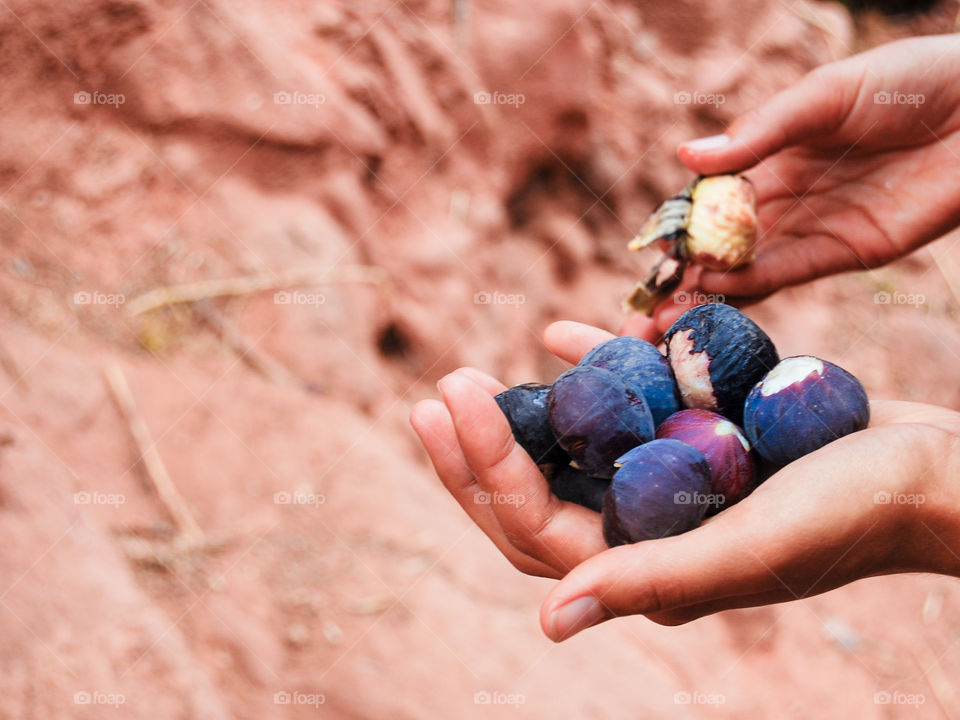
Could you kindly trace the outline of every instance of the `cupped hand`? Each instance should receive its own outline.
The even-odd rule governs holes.
[[[749,496],[692,531],[673,537],[610,549],[580,564],[557,585],[542,605],[541,624],[555,641],[615,616],[641,614],[663,624],[680,624],[723,610],[779,603],[816,595],[868,576],[914,571],[960,574],[960,517],[955,509],[960,493],[947,482],[957,465],[954,446],[960,426],[960,414],[939,408],[911,403],[873,403],[871,426],[865,430],[840,439],[778,471]]]
[[[682,311],[705,296],[723,296],[728,304],[745,305],[784,288],[840,272],[874,268],[890,262],[943,235],[960,224],[960,34],[899,40],[840,61],[823,65],[732,124],[724,134],[682,144],[677,152],[682,162],[696,173],[710,174],[746,171],[757,192],[759,229],[756,261],[745,269],[723,272],[693,270],[675,294],[681,300],[660,305],[652,321],[633,317],[626,331],[651,338],[663,333]]]
[[[514,441],[506,421],[492,397],[505,386],[478,371],[462,368],[439,382],[445,403],[427,400],[416,405],[410,418],[446,488],[514,566],[528,574],[561,579],[541,606],[541,625],[551,640],[562,640],[585,628],[620,615],[641,614],[663,624],[678,624],[724,610],[788,601],[821,593],[866,576],[922,570],[960,575],[960,489],[949,481],[957,475],[960,413],[912,403],[873,403],[870,428],[840,439],[778,471],[746,499],[683,535],[608,549],[602,537],[600,515],[557,499],[534,463]],[[612,335],[574,322],[550,325],[545,334],[546,347],[571,363]]]
[[[439,386],[444,402],[428,400],[417,403],[411,414],[411,423],[428,453],[440,479],[464,510],[516,568],[528,574],[559,578],[588,558],[608,548],[601,534],[600,515],[578,505],[561,501],[551,493],[547,481],[529,456],[515,441],[505,417],[492,397],[506,388],[498,381],[473,368],[463,368],[441,379]],[[610,333],[578,323],[563,322],[550,325],[545,334],[546,347],[563,359],[575,363],[594,346],[613,337]]]

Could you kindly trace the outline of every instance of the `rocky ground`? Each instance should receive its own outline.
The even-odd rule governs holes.
[[[850,15],[838,4],[761,0],[737,3],[430,1],[347,3],[104,0],[68,3],[11,1],[0,10],[0,193],[0,716],[12,718],[393,718],[960,717],[960,702],[950,684],[960,671],[960,604],[954,580],[916,576],[872,579],[806,602],[728,613],[674,629],[633,618],[610,623],[556,647],[539,632],[536,609],[550,582],[520,576],[497,554],[438,485],[406,422],[409,408],[445,373],[467,362],[513,382],[551,379],[564,368],[538,344],[543,326],[562,317],[618,328],[620,300],[651,259],[623,247],[653,206],[690,179],[672,154],[679,140],[713,132],[808,69],[896,34],[950,30],[952,5],[941,5],[918,26]],[[785,292],[750,311],[787,354],[809,351],[839,363],[862,378],[873,398],[902,398],[960,407],[960,254],[954,234],[894,266]],[[120,367],[158,452],[204,536],[192,545],[173,526],[104,379],[106,367]],[[263,290],[136,313],[135,298],[160,286],[243,276],[259,277]],[[289,274],[315,271],[330,282],[289,286]]]

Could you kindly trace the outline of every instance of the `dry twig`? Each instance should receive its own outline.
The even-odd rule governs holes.
[[[297,269],[232,278],[208,280],[156,288],[141,295],[126,304],[126,310],[132,317],[148,311],[173,304],[188,303],[219,297],[247,295],[270,290],[309,285],[357,283],[382,284],[386,279],[386,273],[381,267],[354,265],[331,271],[314,268]]]
[[[205,300],[193,303],[194,312],[219,338],[251,368],[262,375],[268,380],[282,386],[295,386],[303,388],[305,384],[297,378],[284,366],[271,356],[248,341],[231,321],[216,309],[211,302]]]
[[[164,506],[179,530],[190,544],[202,544],[205,540],[203,532],[193,517],[186,503],[171,479],[153,442],[148,427],[138,410],[122,369],[115,363],[109,363],[103,367],[103,373],[114,400],[124,417],[148,476]]]

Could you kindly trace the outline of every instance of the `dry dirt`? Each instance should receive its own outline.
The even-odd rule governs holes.
[[[736,3],[429,1],[350,3],[103,0],[79,3],[13,0],[0,7],[0,191],[0,344],[0,714],[3,718],[679,718],[941,718],[958,705],[940,680],[960,675],[960,605],[956,581],[924,575],[873,579],[804,602],[728,613],[674,629],[633,618],[612,622],[555,647],[539,631],[536,610],[550,582],[517,575],[441,489],[407,425],[408,409],[445,373],[468,362],[512,382],[552,379],[564,367],[538,344],[543,326],[562,317],[618,328],[620,300],[648,261],[623,248],[653,205],[689,180],[672,153],[678,140],[710,133],[817,64],[910,29],[872,19],[855,27],[841,5],[760,0]],[[786,354],[809,351],[840,363],[862,378],[873,398],[902,398],[960,407],[959,253],[956,234],[888,269],[828,280],[780,294],[751,311]],[[257,373],[187,305],[131,317],[130,300],[160,285],[316,267],[345,275],[350,264],[376,266],[387,282],[305,286],[286,304],[270,290],[207,304],[285,372]],[[200,549],[183,547],[151,485],[100,372],[107,361],[119,363],[171,476],[208,539]],[[875,304],[877,291],[923,295],[923,304]],[[920,706],[877,704],[877,692],[917,694]],[[714,104],[674,102],[682,92],[723,98]],[[484,92],[521,104],[477,103]],[[928,31],[944,31],[943,17],[933,14]]]

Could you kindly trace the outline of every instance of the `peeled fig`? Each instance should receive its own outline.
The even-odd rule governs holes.
[[[558,442],[569,454],[579,469],[591,476],[610,479],[613,474],[616,459],[632,448],[653,439],[654,427],[652,415],[642,395],[629,387],[613,372],[596,366],[576,366],[557,378],[548,395],[548,419]]]
[[[748,264],[753,260],[757,226],[756,199],[752,184],[742,176],[720,175],[701,178],[694,188],[692,195],[692,204],[686,231],[685,253],[689,260],[710,269],[726,270]]]
[[[658,240],[668,244],[665,256],[635,288],[624,304],[626,309],[650,313],[679,283],[686,263],[692,262],[714,270],[726,270],[748,264],[753,260],[757,229],[756,197],[751,183],[742,175],[699,176],[676,196],[665,201],[649,218],[638,236],[628,244],[628,250],[639,250]],[[664,265],[669,262],[669,273],[662,272]]]
[[[611,371],[636,392],[642,394],[653,416],[655,426],[680,409],[680,398],[669,362],[663,354],[652,344],[640,338],[632,337],[617,337],[597,346],[581,359],[579,365],[600,367]]]
[[[739,501],[751,492],[754,486],[756,470],[756,462],[749,442],[739,427],[719,414],[704,409],[685,409],[674,414],[658,427],[656,434],[657,439],[669,438],[679,440],[692,446],[702,454],[710,467],[711,483],[711,500],[708,512],[721,510]]]
[[[796,356],[781,360],[751,391],[746,400],[744,414],[744,429],[752,445],[763,458],[776,465],[783,466],[826,445],[836,439],[864,428],[868,425],[870,415],[868,398],[862,385],[853,375],[836,365],[812,356]]]
[[[604,498],[602,517],[604,537],[609,547],[675,535],[698,527],[705,516],[710,488],[710,469],[704,456],[690,445],[674,439],[657,439],[631,450],[617,460],[618,468]]]
[[[556,440],[548,422],[547,396],[551,386],[535,383],[527,383],[512,387],[495,396],[496,401],[507,419],[515,439],[538,465],[545,464],[568,464],[569,457]]]
[[[742,424],[744,402],[752,387],[777,364],[779,358],[772,341],[756,324],[740,311],[727,304],[714,303],[693,307],[679,317],[666,333],[667,354],[685,407],[700,408],[718,412],[738,425]]]

